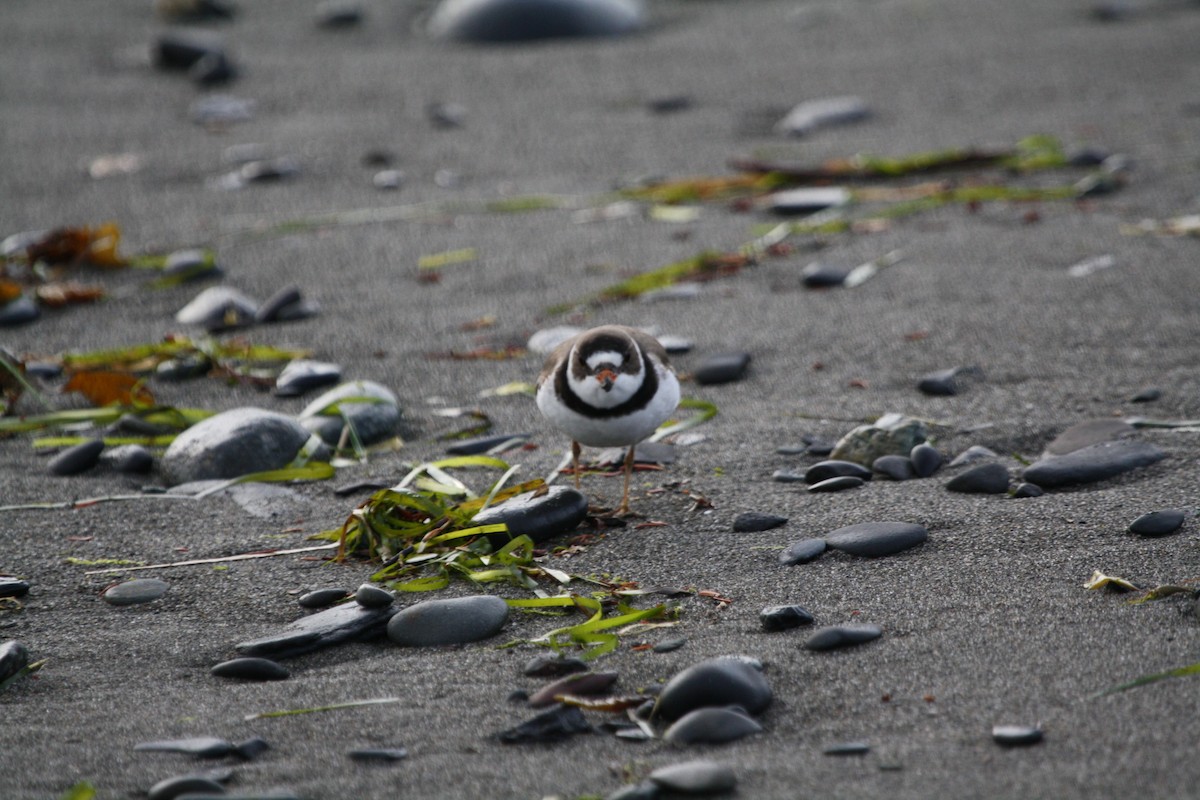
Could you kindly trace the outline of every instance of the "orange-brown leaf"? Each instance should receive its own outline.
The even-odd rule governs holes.
[[[22,293],[22,287],[15,282],[8,280],[0,280],[0,306],[18,298]]]
[[[71,281],[46,284],[36,289],[36,295],[41,304],[53,308],[57,308],[72,304],[77,304],[93,302],[104,297],[106,293],[102,287]]]
[[[127,373],[97,370],[79,371],[72,375],[63,388],[63,392],[79,392],[97,407],[106,406],[112,404],[131,405],[135,402],[144,405],[153,405],[155,399],[145,386],[139,385],[139,379],[135,376]]]
[[[42,261],[52,264],[86,262],[97,266],[110,267],[124,266],[125,262],[116,253],[121,234],[118,225],[110,222],[93,227],[89,226],[59,228],[50,232],[26,248],[27,256],[30,262]]]

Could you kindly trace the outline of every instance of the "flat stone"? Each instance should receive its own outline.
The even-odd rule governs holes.
[[[909,457],[898,455],[886,455],[878,458],[872,463],[872,470],[896,481],[905,481],[917,477],[915,466]]]
[[[0,306],[0,327],[12,327],[28,323],[37,320],[40,316],[40,310],[36,302],[29,296],[23,294]]]
[[[846,742],[827,746],[822,751],[823,755],[835,756],[852,756],[865,755],[870,752],[871,746],[865,742]]]
[[[1182,510],[1174,509],[1166,509],[1147,513],[1139,517],[1131,523],[1128,529],[1131,533],[1149,537],[1155,537],[1167,535],[1175,532],[1181,527],[1185,519],[1185,514]]]
[[[946,484],[946,490],[962,493],[999,494],[1007,492],[1010,480],[1007,468],[1002,464],[993,462],[983,464],[973,467],[949,480]]]
[[[372,381],[361,380],[342,384],[327,391],[310,402],[298,416],[300,424],[306,429],[316,434],[329,445],[336,445],[341,438],[345,425],[352,426],[362,444],[369,445],[393,437],[400,423],[401,411],[398,398],[390,389]]]
[[[128,444],[106,449],[101,453],[100,461],[110,466],[117,471],[126,474],[146,474],[152,470],[154,463],[154,457],[148,449],[139,444]]]
[[[618,680],[618,674],[614,672],[595,673],[591,672],[581,672],[567,675],[543,687],[528,698],[529,705],[534,708],[546,707],[557,703],[556,697],[566,695],[596,695],[606,691]]]
[[[895,554],[916,546],[927,540],[928,532],[923,526],[913,523],[890,521],[860,523],[840,528],[823,537],[829,547],[853,555],[867,557],[880,557]]]
[[[1024,470],[1023,478],[1046,489],[1091,483],[1107,479],[1131,470],[1153,464],[1166,457],[1166,453],[1152,444],[1136,440],[1123,439],[1083,447],[1065,454],[1042,459]]]
[[[310,435],[295,419],[285,415],[257,408],[246,407],[223,412],[203,420],[179,434],[163,455],[161,463],[162,470],[170,483],[176,484],[194,481],[227,479],[251,473],[278,469],[288,466],[309,441]]]
[[[1042,742],[1044,734],[1041,728],[1036,726],[1008,725],[995,725],[992,732],[993,739],[999,744],[1006,746],[1026,746]]]
[[[494,548],[502,546],[512,538],[523,535],[528,536],[536,543],[541,543],[561,534],[575,530],[586,517],[588,505],[587,497],[573,488],[563,486],[553,486],[543,495],[534,492],[518,495],[476,514],[472,521],[474,525],[508,524],[508,534],[491,534],[488,538]]]
[[[92,439],[87,441],[68,447],[57,454],[47,465],[47,470],[54,475],[65,476],[78,474],[88,470],[95,466],[98,462],[105,445],[102,439]]]
[[[661,641],[655,644],[652,649],[654,653],[663,653],[672,652],[681,648],[687,643],[687,637],[673,637]]]
[[[735,771],[728,765],[706,760],[697,760],[660,767],[649,774],[649,780],[668,791],[694,795],[701,794],[715,794],[733,790],[737,783]]]
[[[514,727],[496,734],[500,742],[507,744],[515,744],[559,741],[575,734],[592,732],[592,727],[580,709],[575,706],[558,705]]]
[[[950,463],[949,467],[959,467],[999,458],[998,454],[989,448],[979,445],[972,445],[955,457]]]
[[[170,253],[166,258],[162,271],[162,278],[171,280],[175,282],[187,282],[218,278],[223,274],[223,270],[216,264],[212,251],[201,249],[185,249]]]
[[[838,287],[843,285],[852,268],[842,265],[832,264],[821,261],[817,261],[808,264],[801,270],[801,284],[810,289],[821,289]]]
[[[877,626],[869,624],[847,624],[824,627],[818,630],[811,635],[804,645],[806,649],[817,651],[826,651],[866,643],[878,638],[882,635],[882,630]]]
[[[350,593],[347,589],[340,587],[329,587],[308,592],[300,596],[297,601],[300,606],[311,609],[324,608],[332,605],[349,597]]]
[[[404,748],[360,748],[347,751],[346,756],[354,761],[373,763],[393,763],[407,758],[409,752]]]
[[[197,775],[185,775],[165,779],[153,785],[149,791],[147,800],[174,800],[184,795],[191,795],[202,793],[221,795],[225,795],[225,789],[220,783],[205,777]]]
[[[745,659],[732,657],[719,657],[706,660],[682,670],[669,680],[660,693],[653,710],[653,717],[672,721],[693,710],[704,707],[739,706],[751,714],[761,713],[772,702],[773,694],[760,669]]]
[[[956,379],[958,372],[958,368],[951,368],[928,373],[919,378],[917,385],[918,390],[927,395],[934,396],[950,396],[957,395],[959,389]]]
[[[388,637],[396,644],[415,647],[460,644],[486,639],[498,633],[509,617],[509,606],[501,598],[491,595],[474,596],[423,601],[397,612],[387,626]]]
[[[341,378],[341,367],[337,364],[306,359],[294,359],[288,363],[276,378],[274,394],[280,397],[297,397],[314,390],[336,384]]]
[[[777,605],[764,608],[759,615],[760,623],[765,631],[776,632],[813,624],[815,620],[811,612],[798,605]]]
[[[104,592],[102,597],[108,604],[116,606],[124,606],[148,603],[158,599],[164,595],[171,586],[167,583],[161,580],[150,578],[144,578],[126,581],[111,587]]]
[[[228,741],[214,737],[193,737],[181,739],[152,741],[136,744],[133,749],[138,752],[160,752],[175,753],[193,756],[199,758],[219,758],[232,754],[236,747]]]
[[[841,187],[807,187],[774,192],[768,196],[771,211],[777,214],[789,216],[811,214],[832,207],[839,207],[847,204],[853,199],[849,191]]]
[[[756,512],[745,512],[740,514],[735,518],[732,529],[736,532],[761,532],[779,527],[787,523],[788,518],[772,514]]]
[[[288,486],[258,482],[242,482],[222,489],[218,494],[228,497],[249,514],[257,518],[290,521],[302,516],[309,503],[306,497]]]
[[[1117,440],[1132,435],[1136,429],[1126,421],[1115,419],[1098,419],[1079,423],[1070,427],[1061,433],[1046,446],[1044,455],[1063,455],[1093,445]]]
[[[647,780],[636,784],[628,784],[606,795],[603,800],[659,800],[662,791],[658,785]]]
[[[669,726],[663,735],[663,739],[674,744],[718,744],[740,739],[763,730],[762,726],[743,712],[730,708],[719,708],[709,707],[694,710],[686,714]]]
[[[832,459],[853,462],[864,466],[871,464],[879,457],[891,454],[908,455],[914,447],[927,439],[927,430],[923,421],[894,413],[882,415],[874,424],[856,427],[841,438],[831,454]]]
[[[589,668],[586,662],[578,658],[559,655],[543,655],[534,656],[523,668],[523,674],[532,677],[557,677],[582,672],[586,672]]]
[[[395,598],[392,592],[377,586],[365,582],[357,588],[355,595],[355,599],[358,604],[366,608],[385,608],[391,605]]]
[[[199,326],[210,332],[216,332],[244,327],[253,324],[259,303],[244,293],[231,287],[222,285],[206,288],[175,314],[175,321],[181,324]]]
[[[787,483],[797,483],[806,481],[804,475],[787,469],[779,469],[772,472],[772,480],[776,482]]]
[[[0,644],[0,682],[4,681],[21,671],[29,664],[30,655],[27,648],[17,640],[9,640]]]
[[[825,460],[810,466],[804,473],[804,480],[811,485],[833,478],[847,476],[856,477],[865,481],[870,479],[872,475],[871,470],[861,464],[849,461],[837,460]]]
[[[854,476],[849,475],[830,478],[807,486],[807,491],[811,493],[827,493],[841,491],[860,487],[865,483],[864,479]]]
[[[1043,489],[1035,484],[1027,482],[1021,482],[1013,489],[1013,498],[1033,498],[1042,496],[1045,493]]]
[[[934,447],[927,443],[922,443],[915,446],[909,454],[909,459],[918,478],[927,478],[940,469],[944,462],[944,456]]]
[[[824,127],[851,123],[866,119],[870,113],[869,106],[858,96],[835,96],[804,101],[791,109],[775,126],[777,133],[793,136],[807,136]]]
[[[2,576],[0,579],[0,597],[8,597],[17,598],[22,597],[28,594],[31,585],[28,581],[14,577]]]
[[[715,354],[705,357],[693,372],[692,376],[694,381],[700,385],[709,385],[720,384],[737,381],[743,378],[752,360],[751,354],[743,351],[732,352]]]
[[[816,538],[810,538],[793,543],[783,550],[779,556],[780,563],[788,566],[811,562],[825,552],[827,545],[824,539]]]
[[[288,285],[279,289],[260,305],[254,316],[254,321],[259,324],[295,321],[313,316],[320,311],[317,304],[306,299],[300,288],[294,285]],[[283,169],[287,174],[280,177],[286,177],[299,169],[290,160],[269,162],[260,159],[250,162],[261,165],[272,164]],[[241,177],[246,180],[251,180],[244,169]],[[327,382],[335,383],[336,379]],[[263,179],[260,175],[259,180]]]
[[[434,11],[428,23],[428,30],[434,38],[476,43],[525,41],[558,38],[601,37],[628,34],[640,29],[645,23],[642,4],[636,0],[443,0]]]
[[[1148,386],[1141,389],[1129,398],[1129,402],[1134,403],[1145,403],[1154,402],[1162,398],[1162,391],[1157,387]]]
[[[322,648],[350,641],[367,641],[384,635],[387,630],[388,623],[395,611],[393,607],[368,609],[354,603],[346,603],[302,618],[292,623],[275,635],[240,643],[235,648],[240,655],[279,659],[289,658]]]
[[[290,677],[290,672],[284,667],[271,659],[252,657],[245,657],[225,661],[215,665],[210,670],[210,674],[217,677],[232,678],[255,681],[266,681],[283,680]]]

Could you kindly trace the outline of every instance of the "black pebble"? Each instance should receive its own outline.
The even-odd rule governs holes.
[[[408,755],[408,751],[404,748],[362,748],[348,751],[347,756],[352,760],[360,762],[390,763],[405,759]]]
[[[865,481],[861,477],[847,475],[830,478],[808,486],[807,491],[811,493],[823,493],[834,492],[861,487]]]
[[[693,374],[694,381],[701,385],[719,384],[740,380],[744,375],[752,359],[749,353],[739,351],[711,355],[702,361]]]
[[[1016,486],[1013,493],[1013,497],[1018,498],[1030,498],[1039,497],[1044,494],[1044,490],[1039,486],[1035,484],[1027,482],[1022,482]]]
[[[734,520],[733,527],[734,532],[759,532],[779,527],[787,523],[788,518],[772,514],[756,512],[743,512]]]
[[[1161,390],[1156,387],[1145,387],[1130,398],[1130,402],[1137,403],[1145,403],[1157,401],[1161,398],[1162,394]]]
[[[855,624],[824,627],[813,633],[804,645],[807,649],[815,651],[824,651],[866,643],[882,636],[882,631],[878,626],[867,624]]]
[[[903,481],[915,478],[917,474],[913,462],[907,457],[893,454],[879,457],[872,464],[873,471],[882,474],[895,481]]]
[[[559,741],[575,734],[592,732],[592,727],[578,707],[560,705],[541,713],[521,724],[496,734],[500,742],[507,744],[515,744]]]
[[[846,742],[825,747],[822,751],[824,755],[837,756],[847,756],[864,755],[870,752],[870,745],[865,742]]]
[[[781,552],[779,558],[780,563],[788,566],[811,562],[821,555],[828,548],[824,539],[816,538],[810,538],[793,543]]]
[[[235,678],[259,681],[281,680],[289,678],[290,673],[286,668],[274,661],[268,659],[255,657],[246,657],[225,661],[213,666],[209,672],[213,675],[218,677]]]
[[[12,577],[0,577],[0,597],[23,597],[29,592],[30,584],[28,581]]]
[[[394,596],[390,591],[368,583],[364,583],[356,590],[355,599],[357,603],[365,608],[383,608],[391,605],[394,600]]]
[[[94,467],[98,462],[105,445],[102,439],[93,439],[65,449],[56,455],[49,463],[47,469],[51,474],[63,476],[78,474]]]
[[[919,379],[917,385],[918,390],[927,395],[934,396],[952,396],[958,394],[958,386],[956,381],[957,367],[928,373]]]
[[[684,646],[688,640],[684,637],[676,637],[667,639],[655,644],[652,649],[656,653],[665,653],[674,651]]]
[[[760,621],[764,630],[770,632],[776,632],[813,624],[815,620],[811,612],[798,605],[781,605],[764,608],[759,615]]]
[[[265,740],[260,737],[253,737],[236,745],[234,749],[235,754],[241,758],[248,761],[257,757],[270,748],[270,746]]]
[[[1128,529],[1131,533],[1151,537],[1163,536],[1174,532],[1182,526],[1185,518],[1184,511],[1176,509],[1166,509],[1152,512],[1142,515],[1131,523]]]
[[[825,460],[812,465],[804,472],[804,480],[810,484],[820,483],[830,478],[845,476],[857,477],[865,481],[870,480],[872,473],[870,469],[854,462],[839,460]]]
[[[330,587],[311,591],[298,598],[298,604],[303,607],[312,609],[328,607],[339,601],[343,600],[350,595],[349,591],[340,587],[334,588]]]
[[[1043,732],[1038,726],[1024,726],[998,725],[993,727],[992,737],[999,744],[1007,746],[1022,746],[1035,744],[1041,742],[1043,738]]]
[[[1004,465],[995,462],[978,465],[947,481],[946,490],[963,493],[998,494],[1006,492],[1009,486],[1009,474],[1007,469]]]
[[[532,677],[558,677],[570,674],[587,671],[590,667],[582,660],[575,657],[552,656],[543,654],[535,657],[527,662],[523,670],[524,675]]]
[[[925,442],[915,446],[910,453],[909,458],[918,477],[923,478],[929,477],[941,467],[944,462],[944,456],[934,447]]]

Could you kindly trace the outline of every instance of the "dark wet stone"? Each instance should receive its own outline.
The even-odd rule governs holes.
[[[854,524],[837,529],[824,537],[826,543],[830,547],[852,555],[867,557],[880,557],[898,553],[922,543],[928,538],[928,531],[919,524],[891,521],[883,521]]]
[[[663,688],[655,704],[653,713],[655,717],[672,721],[697,708],[737,705],[751,714],[759,714],[771,703],[773,694],[760,669],[747,660],[733,657],[717,657],[688,667],[671,678]]]
[[[824,627],[813,633],[805,643],[805,648],[815,651],[826,651],[866,643],[878,638],[882,635],[882,630],[877,626],[869,624],[849,624]]]
[[[779,558],[780,563],[789,566],[811,562],[825,552],[827,545],[824,539],[816,538],[810,538],[793,543],[781,552]]]
[[[227,54],[223,51],[218,51],[205,54],[188,69],[187,74],[189,79],[201,86],[212,86],[232,81],[238,74],[237,69]]]
[[[792,108],[785,117],[776,124],[775,128],[778,133],[794,136],[807,136],[821,128],[860,121],[868,117],[870,112],[869,108],[861,98],[854,96],[836,96],[805,101]]]
[[[674,637],[662,641],[655,644],[652,649],[654,653],[665,653],[677,650],[684,646],[687,642],[686,637]]]
[[[743,512],[734,520],[733,527],[734,532],[759,532],[777,528],[787,523],[788,518],[772,514],[756,512]]]
[[[154,5],[159,15],[168,21],[179,22],[224,21],[234,18],[237,6],[217,0],[155,0]]]
[[[773,213],[786,216],[809,215],[828,208],[841,206],[847,204],[851,198],[849,191],[840,187],[805,187],[774,192],[767,198]],[[824,271],[831,274],[839,269],[818,263],[809,265],[802,273],[804,286],[813,286],[808,279],[813,272]],[[850,270],[845,270],[839,282],[825,285],[840,285]]]
[[[783,483],[797,483],[806,481],[804,475],[787,469],[779,469],[772,472],[772,480]]]
[[[1131,470],[1153,464],[1166,457],[1166,453],[1150,443],[1133,440],[1124,439],[1089,446],[1061,455],[1044,458],[1024,470],[1023,478],[1046,489],[1090,483],[1107,479]]]
[[[260,737],[253,737],[235,745],[234,754],[246,761],[253,760],[270,748],[268,743]]]
[[[932,396],[952,396],[957,394],[959,389],[956,378],[960,369],[950,368],[925,374],[918,380],[917,387],[922,393]]]
[[[510,607],[501,598],[491,595],[474,596],[423,601],[397,612],[387,626],[388,638],[402,646],[435,646],[468,643],[491,637],[498,633],[508,619]]]
[[[628,784],[606,795],[603,800],[658,800],[661,796],[661,788],[656,784],[648,780],[637,784]]]
[[[319,27],[329,29],[343,29],[357,26],[361,24],[365,16],[361,3],[356,0],[324,0],[317,5],[316,12],[316,22]]]
[[[703,359],[694,371],[692,377],[697,384],[704,385],[720,384],[737,381],[743,378],[750,364],[752,357],[748,352],[734,352],[713,354]]]
[[[27,648],[17,640],[9,640],[0,644],[0,683],[13,676],[28,666],[30,656]]]
[[[319,310],[317,305],[305,299],[299,287],[290,284],[278,290],[260,305],[255,315],[255,321],[260,324],[293,321],[310,317],[316,314]]]
[[[1045,492],[1042,488],[1035,484],[1027,482],[1021,482],[1014,488],[1013,495],[1014,498],[1033,498],[1042,496]]]
[[[431,16],[428,29],[435,38],[477,43],[525,41],[554,38],[598,37],[632,33],[644,26],[644,16],[640,3],[629,0],[442,0]]]
[[[162,278],[187,282],[220,277],[224,273],[217,264],[211,251],[200,249],[189,249],[172,252],[167,256],[162,271]]]
[[[663,735],[664,740],[676,744],[718,744],[736,740],[763,730],[761,725],[741,711],[730,708],[719,708],[709,707],[694,710],[686,714],[669,726]]]
[[[155,44],[153,54],[155,66],[163,70],[188,71],[205,56],[224,55],[221,38],[207,31],[190,29],[169,31],[160,35]]]
[[[158,752],[175,753],[193,756],[199,758],[219,758],[232,754],[235,750],[235,746],[228,741],[214,737],[195,737],[173,740],[163,740],[139,743],[134,746],[134,750],[140,752]]]
[[[694,97],[684,94],[667,95],[650,99],[646,104],[646,108],[653,113],[660,114],[669,114],[689,110],[695,105]]]
[[[362,443],[368,445],[393,437],[400,423],[401,413],[398,398],[391,390],[375,382],[362,380],[342,384],[329,390],[313,400],[299,415],[300,423],[308,430],[315,433],[328,445],[336,445],[341,437],[345,423],[352,425]],[[324,413],[336,404],[340,413],[331,416]]]
[[[841,491],[860,487],[865,483],[864,479],[854,476],[840,476],[831,478],[812,484],[807,487],[807,491],[811,493],[825,493]]]
[[[555,677],[582,672],[586,672],[589,668],[586,662],[576,657],[567,657],[559,655],[543,655],[534,656],[523,668],[523,674],[532,677]]]
[[[1135,430],[1133,426],[1123,420],[1113,419],[1100,419],[1082,422],[1072,426],[1061,433],[1046,446],[1044,456],[1061,456],[1089,446],[1118,440],[1133,434]]]
[[[568,675],[545,686],[530,696],[529,705],[535,708],[546,707],[558,702],[555,697],[565,695],[596,695],[606,691],[618,680],[618,674],[614,672],[606,672],[600,673],[585,672]]]
[[[833,478],[847,476],[857,477],[865,481],[871,478],[871,470],[860,464],[848,461],[836,460],[825,460],[812,465],[804,472],[804,481],[810,484],[815,484]]]
[[[321,648],[351,641],[366,641],[384,636],[389,621],[395,612],[392,607],[373,609],[364,608],[356,603],[346,603],[302,618],[288,625],[278,634],[238,644],[235,648],[240,655],[279,659],[289,658]]]
[[[165,595],[170,587],[168,583],[157,579],[149,578],[144,578],[126,581],[111,587],[104,592],[102,596],[106,603],[116,606],[124,606],[142,604],[154,601]]]
[[[1000,494],[1008,491],[1010,478],[1007,468],[1002,464],[992,462],[973,467],[949,480],[946,484],[946,490],[963,493]]]
[[[497,738],[504,744],[517,744],[559,741],[572,735],[592,732],[592,728],[579,707],[559,705],[541,713],[521,724],[497,734]]]
[[[1161,399],[1162,391],[1156,387],[1144,387],[1132,396],[1129,401],[1133,403],[1145,403],[1154,402]]]
[[[129,474],[146,474],[152,470],[154,463],[154,457],[148,449],[139,444],[127,444],[107,449],[101,456],[101,461],[119,472]]]
[[[671,335],[662,335],[657,337],[660,343],[669,355],[682,355],[691,351],[694,347],[694,341],[681,336]]]
[[[207,356],[196,354],[176,359],[168,359],[159,363],[155,369],[155,377],[163,381],[176,382],[188,380],[202,376],[208,373],[214,364]]]
[[[14,577],[0,576],[0,597],[10,597],[17,598],[25,596],[29,591],[31,585],[28,581]]]
[[[149,791],[147,800],[175,800],[183,795],[201,793],[221,795],[225,795],[225,789],[220,783],[203,776],[195,775],[185,775],[165,779],[155,784]]]
[[[841,286],[852,269],[843,265],[837,265],[826,262],[817,261],[809,264],[801,270],[801,284],[808,288],[815,289],[831,288]]]
[[[92,439],[67,448],[58,453],[48,464],[47,469],[53,475],[65,476],[78,474],[88,470],[95,466],[98,462],[105,445],[102,439]]]
[[[1139,517],[1131,523],[1128,529],[1131,533],[1151,537],[1164,536],[1175,532],[1181,527],[1185,519],[1185,515],[1182,510],[1174,509],[1166,509],[1147,513]]]
[[[369,763],[393,763],[407,758],[408,750],[402,748],[362,748],[349,750],[345,755],[353,761]]]
[[[176,484],[202,480],[225,479],[251,473],[282,468],[290,464],[309,440],[309,433],[292,417],[256,408],[236,408],[205,419],[182,432],[166,450],[161,462],[163,472],[170,483]]]
[[[865,742],[846,742],[828,746],[822,749],[823,755],[838,756],[849,756],[864,755],[870,752],[870,745]]]
[[[760,622],[764,630],[770,632],[776,632],[813,624],[815,620],[812,614],[806,609],[798,605],[778,605],[765,608],[759,614]]]
[[[872,465],[873,471],[884,475],[892,480],[903,481],[912,479],[917,476],[915,467],[910,458],[898,455],[886,455],[876,459]]]
[[[648,779],[667,791],[691,795],[714,794],[730,791],[736,787],[736,775],[731,767],[725,764],[704,760],[697,760],[660,767],[649,774]]]
[[[493,534],[489,538],[494,547],[501,546],[512,537],[527,535],[536,543],[541,543],[555,536],[575,530],[586,516],[588,504],[586,496],[572,488],[553,485],[545,495],[539,496],[534,493],[527,493],[511,498],[476,515],[473,519],[474,525],[485,525],[503,523],[508,524],[508,534]]]
[[[1042,729],[1036,726],[1004,725],[993,726],[992,737],[999,744],[1007,746],[1020,746],[1036,744],[1042,741],[1044,735]]]
[[[0,327],[11,327],[31,322],[39,318],[40,311],[35,301],[27,295],[22,295],[0,306]]]
[[[520,434],[499,434],[462,440],[446,448],[447,455],[473,455],[487,452],[493,448],[511,441],[516,440],[520,443],[530,438],[531,434],[524,433]]]
[[[213,286],[204,290],[175,314],[175,319],[179,324],[200,326],[211,333],[248,326],[253,323],[259,304],[243,292],[228,286]]]
[[[927,478],[940,469],[944,462],[944,456],[934,447],[925,442],[915,446],[909,454],[909,459],[918,478]]]
[[[274,394],[280,397],[297,397],[316,389],[322,388],[336,384],[342,377],[341,367],[335,363],[314,361],[306,359],[297,359],[288,363],[276,378]]]
[[[225,661],[213,666],[210,670],[212,676],[257,681],[266,681],[283,680],[290,677],[290,673],[286,668],[274,661],[264,658],[246,657]]]
[[[983,461],[999,458],[999,455],[994,451],[986,447],[978,445],[973,445],[962,452],[951,461],[949,467],[956,467],[964,466]]]
[[[358,604],[366,608],[384,608],[392,604],[395,598],[392,592],[372,584],[364,583],[357,588],[355,595],[355,599]]]

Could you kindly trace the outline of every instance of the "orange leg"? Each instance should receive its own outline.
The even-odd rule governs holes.
[[[572,441],[572,464],[574,476],[575,486],[577,490],[581,487],[580,469],[579,462],[581,451],[581,445],[576,441]]]
[[[624,489],[621,502],[616,512],[618,516],[625,515],[630,513],[629,500],[629,494],[631,478],[635,458],[635,449],[636,445],[630,445],[624,461]]]

